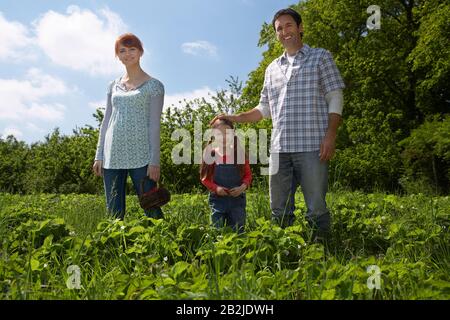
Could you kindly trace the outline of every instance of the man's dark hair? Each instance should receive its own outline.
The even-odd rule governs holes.
[[[302,23],[302,19],[299,13],[293,9],[291,8],[285,8],[287,9],[282,9],[277,12],[274,16],[272,22],[273,27],[275,30],[275,22],[280,16],[285,15],[289,15],[294,19],[298,26]]]

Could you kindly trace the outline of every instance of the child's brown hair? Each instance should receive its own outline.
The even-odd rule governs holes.
[[[242,164],[237,163],[238,159],[237,155],[238,145],[238,139],[236,135],[234,135],[233,143],[234,157],[233,162],[238,168],[241,179],[244,175],[245,171],[245,162]],[[200,179],[204,179],[212,176],[214,168],[214,164],[206,164],[202,156],[202,163],[200,167]],[[233,123],[227,119],[219,119],[215,121],[220,121],[224,124],[228,126],[232,129],[234,129]],[[207,144],[204,149],[205,151],[212,143],[212,138]],[[211,157],[214,158],[215,156],[215,150],[211,150]],[[245,161],[248,159],[247,153],[245,151]],[[228,159],[227,162],[228,164]]]

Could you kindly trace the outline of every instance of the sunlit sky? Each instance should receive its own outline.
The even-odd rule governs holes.
[[[72,129],[89,124],[95,126],[96,122],[92,115],[97,107],[105,105],[106,89],[109,82],[123,74],[123,67],[114,55],[114,42],[118,35],[127,32],[135,33],[143,41],[145,53],[141,65],[146,72],[162,81],[166,90],[165,106],[178,105],[180,100],[201,97],[227,87],[226,81],[231,75],[245,82],[249,73],[257,67],[264,49],[257,46],[262,23],[270,21],[277,10],[287,7],[296,2],[283,0],[253,0],[123,1],[1,0],[0,8],[0,136],[4,138],[11,133],[18,139],[30,143],[41,140],[58,126],[63,134],[71,134]]]

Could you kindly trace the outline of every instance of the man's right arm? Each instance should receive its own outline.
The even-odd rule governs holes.
[[[260,121],[260,120],[264,118],[260,110],[256,108],[254,108],[250,110],[236,115],[232,115],[232,119],[230,119],[231,121],[239,123],[252,123]]]
[[[241,123],[252,123],[257,122],[263,119],[263,115],[259,109],[258,108],[254,108],[250,110],[249,111],[237,114],[229,115],[225,114],[221,114],[215,117],[214,118],[210,123],[211,126],[216,120],[221,119],[226,119],[232,122]]]

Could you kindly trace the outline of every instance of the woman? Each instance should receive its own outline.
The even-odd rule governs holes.
[[[160,124],[164,98],[164,88],[163,84],[143,71],[140,65],[140,59],[144,52],[141,41],[134,34],[128,33],[120,36],[115,42],[115,54],[125,67],[126,71],[124,75],[110,83],[107,96],[107,104],[103,121],[101,126],[93,170],[97,176],[103,176],[106,196],[107,209],[115,218],[123,219],[125,214],[125,201],[126,181],[129,173],[137,194],[141,194],[140,185],[143,178],[148,177],[145,182],[143,191],[146,192],[155,186],[160,177]],[[145,212],[148,217],[157,218],[163,218],[161,208],[156,208]]]

